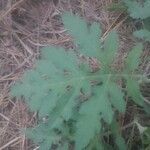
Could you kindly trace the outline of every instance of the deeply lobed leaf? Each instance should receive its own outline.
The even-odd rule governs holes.
[[[140,29],[142,30],[135,31],[133,34],[134,36],[140,39],[142,39],[146,41],[150,41],[150,31],[145,29]]]
[[[78,16],[67,14],[69,13],[65,13],[62,17],[63,21],[64,24],[69,33],[73,36],[75,43],[78,47],[79,45],[80,52],[84,54],[85,55],[92,57],[96,57],[99,56],[100,52],[100,42],[99,38],[101,34],[101,30],[99,24],[97,23],[93,23],[90,27],[90,24],[88,27],[87,23]],[[72,19],[73,18],[75,19]]]
[[[150,6],[150,2],[149,0],[145,0],[142,5],[140,2],[128,0],[123,0],[123,2],[127,5],[128,9],[128,11],[131,17],[137,19],[145,19],[149,17],[150,17],[150,10],[149,12]]]
[[[22,81],[18,83],[12,88],[11,92],[13,96],[24,96],[25,100],[33,111],[37,111],[39,115],[39,119],[47,118],[44,122],[40,121],[39,125],[33,129],[30,130],[27,135],[37,143],[39,144],[41,150],[49,150],[54,144],[58,146],[58,149],[68,147],[68,142],[75,141],[75,149],[80,150],[84,149],[97,134],[100,134],[102,127],[102,120],[108,124],[111,124],[114,116],[115,109],[121,113],[125,113],[126,103],[124,100],[124,94],[119,85],[118,87],[117,81],[123,78],[127,79],[127,89],[129,96],[131,96],[136,103],[142,105],[142,102],[138,94],[139,90],[139,86],[135,80],[130,81],[134,76],[134,70],[138,67],[140,54],[143,46],[139,45],[130,52],[126,60],[126,67],[124,72],[130,75],[125,76],[121,74],[114,74],[114,70],[110,69],[116,54],[118,47],[118,37],[115,31],[112,31],[108,36],[104,42],[103,48],[101,48],[99,38],[101,31],[97,23],[95,23],[90,26],[89,27],[85,21],[74,15],[65,14],[63,17],[64,24],[74,38],[75,42],[80,50],[80,52],[86,56],[96,57],[98,62],[101,62],[101,69],[95,72],[91,72],[91,68],[83,63],[81,68],[78,64],[78,58],[73,51],[66,51],[65,49],[56,47],[47,47],[42,50],[41,59],[37,61],[36,66],[33,70],[27,71],[24,75]],[[116,141],[124,141],[120,138],[116,138]],[[100,143],[96,145],[99,147],[103,147]],[[62,146],[59,144],[63,142]]]

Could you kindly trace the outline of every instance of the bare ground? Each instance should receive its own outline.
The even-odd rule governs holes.
[[[116,28],[120,36],[120,48],[118,52],[118,59],[116,60],[116,64],[119,68],[123,62],[123,58],[125,58],[129,50],[135,43],[135,39],[131,35],[132,31],[136,28],[134,24],[128,23],[127,18],[127,14],[119,13],[111,13],[106,10],[107,6],[112,3],[112,0],[0,0],[0,150],[32,150],[38,148],[33,143],[26,139],[22,132],[22,128],[34,125],[36,122],[36,113],[30,113],[28,108],[23,102],[18,99],[11,98],[9,93],[11,85],[18,79],[20,78],[24,71],[32,68],[36,59],[39,57],[40,51],[41,48],[48,45],[60,45],[68,48],[72,47],[72,41],[71,37],[67,34],[62,24],[60,15],[65,11],[69,11],[78,14],[83,17],[88,21],[91,22],[95,21],[100,23],[103,30],[103,34],[102,38],[106,39],[105,38],[112,29]],[[149,44],[145,44],[145,51],[143,52],[142,61],[140,67],[144,74],[149,74],[150,65],[148,61],[149,50],[150,48]],[[133,113],[133,105],[129,110]],[[149,93],[149,89],[146,88],[147,93]],[[132,116],[131,118],[128,122],[132,121]],[[149,94],[146,96],[149,97]]]

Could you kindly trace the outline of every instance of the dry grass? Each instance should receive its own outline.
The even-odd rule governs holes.
[[[79,14],[85,18],[89,21],[95,21],[100,22],[103,29],[103,37],[104,39],[112,28],[117,28],[120,35],[121,42],[120,43],[120,50],[118,53],[118,58],[117,62],[118,64],[122,63],[122,60],[126,55],[129,49],[134,43],[134,39],[129,35],[134,26],[121,25],[126,19],[126,15],[120,14],[108,13],[105,8],[113,1],[111,0],[43,0],[0,0],[0,150],[29,150],[36,149],[36,146],[31,143],[30,141],[25,139],[25,135],[23,135],[21,129],[26,127],[31,126],[36,122],[36,114],[30,113],[28,109],[24,103],[18,99],[14,99],[10,98],[9,93],[10,87],[22,74],[26,70],[32,68],[36,59],[38,58],[40,51],[41,47],[49,45],[59,45],[63,46],[67,48],[72,47],[71,39],[66,33],[63,27],[60,16],[64,11],[68,11]],[[147,50],[143,55],[143,61],[141,65],[142,70],[147,74],[149,71],[149,67],[147,62],[144,62],[149,54]],[[145,48],[150,49],[149,44]]]

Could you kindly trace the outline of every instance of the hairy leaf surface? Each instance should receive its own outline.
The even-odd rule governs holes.
[[[68,30],[71,35],[73,36],[75,43],[76,44],[79,46],[80,52],[88,56],[93,57],[93,56],[96,57],[100,54],[100,41],[99,39],[101,35],[101,31],[100,27],[98,23],[94,23],[90,26],[91,25],[87,25],[87,23],[82,19],[78,16],[71,15],[67,13],[63,15],[62,19],[65,26]],[[72,19],[73,18],[75,19]]]
[[[127,5],[128,9],[128,13],[129,12],[131,17],[137,19],[145,19],[149,17],[150,17],[150,10],[149,12],[150,6],[150,2],[149,0],[145,0],[143,3],[143,4],[139,2],[132,0],[134,1],[128,0],[123,0],[123,2]]]
[[[34,142],[39,144],[41,150],[48,150],[55,145],[59,149],[65,149],[71,142],[75,142],[74,146],[76,150],[81,150],[87,148],[90,142],[94,139],[96,135],[100,135],[103,126],[102,121],[109,125],[113,120],[115,111],[122,113],[125,113],[126,104],[124,97],[124,93],[117,82],[124,78],[127,83],[127,89],[128,95],[132,97],[137,104],[142,105],[142,101],[139,94],[139,86],[135,79],[135,71],[139,63],[139,59],[142,49],[141,45],[136,46],[129,54],[126,60],[125,70],[121,73],[113,70],[111,66],[116,56],[116,53],[118,49],[118,36],[115,30],[110,32],[104,42],[99,41],[99,36],[102,34],[98,24],[96,23],[89,25],[77,16],[66,13],[61,17],[65,26],[73,37],[79,53],[84,54],[85,57],[89,56],[92,57],[101,65],[98,70],[92,71],[91,66],[87,63],[83,62],[79,65],[79,59],[74,50],[66,50],[62,48],[49,46],[41,50],[41,57],[37,62],[35,68],[26,72],[22,77],[22,81],[18,82],[12,87],[11,92],[13,96],[19,97],[23,96],[32,111],[38,111],[39,123],[35,128],[28,129],[27,134],[28,137],[34,140]],[[100,142],[94,146],[103,147],[101,140]],[[122,138],[120,137],[115,140],[123,142]]]
[[[142,30],[135,31],[133,34],[134,36],[140,39],[142,39],[146,41],[150,41],[150,31],[145,29],[140,29]]]

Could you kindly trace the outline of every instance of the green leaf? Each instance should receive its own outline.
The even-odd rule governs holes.
[[[140,61],[140,57],[142,52],[143,47],[141,43],[139,44],[138,44],[135,46],[133,48],[129,53],[125,61],[126,68],[128,72],[128,73],[132,73],[135,69],[137,69],[138,66]]]
[[[26,72],[23,76],[21,81],[16,83],[11,89],[11,94],[14,96],[19,97],[23,96],[25,101],[29,106],[32,111],[38,111],[38,125],[34,128],[28,129],[26,133],[29,138],[39,145],[41,150],[49,150],[54,144],[59,148],[65,149],[71,141],[75,143],[75,149],[80,150],[87,148],[90,143],[95,137],[96,135],[101,134],[101,130],[105,128],[101,122],[105,122],[106,124],[110,125],[114,117],[115,112],[124,113],[125,111],[126,104],[124,100],[124,93],[121,88],[117,83],[120,79],[125,78],[127,81],[127,94],[132,97],[137,104],[142,105],[141,97],[138,83],[136,80],[134,73],[139,63],[139,58],[142,51],[142,47],[140,44],[134,48],[129,54],[126,60],[126,66],[125,73],[115,74],[113,70],[110,67],[116,55],[118,47],[118,37],[115,31],[110,32],[108,36],[102,45],[103,49],[101,49],[99,38],[101,31],[97,23],[95,23],[90,26],[89,27],[85,21],[74,15],[70,15],[66,13],[63,17],[64,24],[72,35],[78,47],[78,50],[86,56],[95,57],[97,62],[101,62],[102,67],[97,71],[93,72],[88,63],[83,62],[80,66],[78,57],[80,53],[74,53],[77,51],[68,50],[68,51],[62,48],[50,46],[42,49],[40,58],[37,62],[35,68]],[[123,144],[123,139],[119,136],[115,140]],[[101,148],[103,147],[101,140],[100,143],[95,145]],[[118,147],[122,147],[119,144]]]
[[[145,29],[140,29],[142,30],[135,31],[133,34],[134,36],[140,39],[142,39],[146,41],[150,41],[150,31]]]
[[[133,98],[131,99],[137,104],[141,106],[145,105],[144,104],[143,97],[141,94],[139,85],[137,81],[138,80],[132,79],[134,78],[127,77],[126,80],[127,80],[126,87],[127,85],[128,96]]]
[[[102,140],[99,135],[99,134],[95,136],[90,142],[87,148],[85,149],[90,150],[104,150],[104,146],[103,145]]]
[[[100,44],[101,44],[99,39],[101,35],[101,31],[100,27],[98,23],[94,23],[90,26],[88,26],[86,22],[78,16],[72,15],[68,14],[70,13],[65,13],[62,17],[65,28],[69,30],[68,31],[73,37],[76,45],[77,44],[81,50],[79,51],[85,55],[92,57],[96,57],[100,55]]]
[[[109,88],[108,86],[109,90],[108,88],[109,92],[109,96],[111,96],[110,99],[111,102],[114,107],[122,113],[125,113],[125,110],[126,104],[124,100],[124,95],[121,89],[117,86],[116,85],[115,83],[110,83]]]
[[[140,4],[140,2],[133,1],[129,0],[123,0],[123,1],[126,5],[128,7],[128,11],[131,17],[137,19],[145,19],[149,17],[150,17],[150,10],[149,12],[150,6],[150,1],[148,0],[144,0],[146,1],[142,3],[144,4]]]
[[[95,108],[96,104],[95,97],[92,98],[94,99],[92,99],[82,106],[81,110],[80,111],[80,115],[81,115],[78,120],[77,125],[77,130],[75,134],[76,147],[74,148],[77,150],[81,150],[87,146],[90,141],[95,135],[96,134],[100,132],[101,125],[100,122],[100,117],[97,110]]]
[[[103,78],[103,80],[104,84],[100,85],[98,89],[94,89],[94,96],[88,101],[83,104],[85,105],[82,105],[80,111],[80,115],[79,119],[77,123],[77,130],[75,136],[76,145],[76,149],[79,150],[85,148],[93,137],[100,132],[101,125],[100,120],[103,119],[108,123],[110,124],[112,120],[113,116],[113,109],[110,105],[114,105],[115,108],[120,111],[123,112],[125,111],[125,103],[123,99],[123,94],[119,89],[116,84],[111,82],[110,80],[110,76],[106,77],[108,78]]]
[[[73,54],[69,52],[65,52],[65,50],[64,49],[60,49],[54,47],[48,48],[47,48],[42,51],[42,59],[37,62],[37,67],[33,70],[27,72],[23,77],[22,82],[17,84],[17,85],[12,88],[12,94],[15,96],[19,96],[23,95],[33,111],[39,111],[39,114],[42,118],[42,116],[47,115],[53,110],[57,103],[57,101],[66,91],[67,93],[67,86],[75,85],[73,86],[79,87],[76,85],[78,85],[76,81],[80,80],[81,76],[80,76],[79,72],[76,71],[78,66],[75,60],[76,59],[74,55]],[[43,67],[43,65],[48,66],[47,68]],[[55,57],[52,56],[55,55]],[[68,63],[69,60],[69,65]]]
[[[69,148],[68,144],[66,143],[62,145],[60,145],[59,150],[68,150]]]
[[[37,144],[40,143],[40,150],[46,150],[50,149],[51,145],[57,143],[59,140],[60,142],[60,136],[56,135],[52,132],[51,131],[46,124],[41,124],[39,125],[34,128],[29,128],[26,132],[26,136],[31,139]]]
[[[126,150],[127,148],[126,143],[125,145],[125,141],[121,135],[120,131],[119,130],[120,127],[117,121],[116,122],[115,118],[111,124],[111,130],[115,139],[115,142],[119,150]]]
[[[116,143],[119,149],[120,150],[127,150],[125,143],[125,141],[121,136],[117,136],[116,139]]]
[[[142,135],[141,139],[142,137],[142,142],[145,146],[147,149],[145,150],[148,150],[150,146],[150,127],[147,127],[147,128]]]
[[[142,52],[143,47],[142,44],[137,44],[129,53],[126,59],[125,64],[125,68],[126,66],[125,71],[126,69],[125,73],[129,74],[126,76],[125,75],[127,90],[129,97],[132,97],[132,100],[137,104],[141,106],[143,106],[144,105],[143,98],[141,94],[139,85],[138,80],[139,77],[134,72],[136,68],[137,70],[140,61],[140,57]]]
[[[114,31],[113,31],[109,33],[104,43],[104,50],[101,50],[100,60],[105,70],[108,69],[108,71],[110,70],[110,66],[112,63],[116,55],[116,53],[118,49],[118,45],[119,41],[117,33]]]
[[[143,25],[144,29],[148,30],[149,32],[150,30],[150,17],[147,18],[143,20]]]

